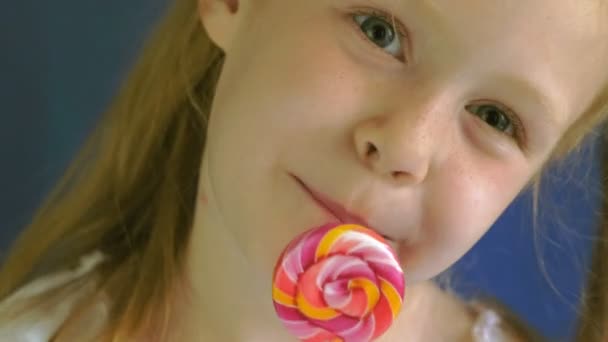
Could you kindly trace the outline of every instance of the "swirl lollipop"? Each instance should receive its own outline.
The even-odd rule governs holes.
[[[277,314],[289,331],[299,339],[306,342],[366,342],[374,340],[386,331],[399,313],[404,295],[405,285],[403,273],[393,251],[381,236],[366,227],[354,224],[327,224],[306,232],[290,242],[279,258],[274,271],[273,282],[273,301]]]

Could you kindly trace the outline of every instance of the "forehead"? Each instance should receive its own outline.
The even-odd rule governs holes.
[[[463,19],[475,19],[484,23],[484,17],[492,20],[495,26],[518,23],[528,22],[532,19],[541,22],[548,20],[557,20],[575,31],[579,30],[583,33],[593,30],[592,26],[597,25],[602,21],[599,15],[606,6],[605,0],[461,0],[457,1],[449,0],[393,0],[426,9],[429,13],[433,12],[439,16],[443,16],[447,19],[452,18],[456,21]]]
[[[455,60],[471,60],[480,68],[499,70],[528,80],[539,87],[557,113],[558,121],[567,123],[572,121],[586,108],[608,78],[608,31],[606,23],[608,18],[608,0],[396,0],[392,0],[398,2],[418,16],[421,39],[432,50],[443,49],[443,55],[451,53]]]

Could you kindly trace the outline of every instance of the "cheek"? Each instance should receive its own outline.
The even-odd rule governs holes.
[[[314,143],[328,143],[322,138],[348,128],[347,122],[352,121],[354,115],[370,105],[369,82],[343,50],[339,48],[330,36],[312,33],[306,36],[298,36],[295,32],[293,38],[275,40],[267,46],[257,46],[256,51],[242,50],[226,61],[224,72],[214,102],[217,111],[223,118],[217,118],[214,129],[224,132],[245,143],[254,143],[258,149],[271,148],[276,152],[277,148],[303,144],[310,147],[311,137],[315,137]]]
[[[465,162],[465,157],[459,158],[455,155],[450,164],[445,166],[437,176],[425,199],[424,215],[421,230],[414,254],[408,257],[415,258],[411,262],[418,264],[420,272],[413,275],[416,279],[429,279],[448,268],[465,254],[487,231],[504,210],[517,195],[528,179],[530,173],[525,163],[512,161],[509,165],[503,161]]]
[[[225,223],[238,232],[239,243],[248,256],[266,256],[270,259],[274,258],[273,248],[283,246],[295,232],[284,229],[283,212],[293,216],[292,202],[301,199],[296,188],[274,175],[283,175],[289,166],[319,159],[307,154],[327,153],[329,146],[335,146],[335,138],[348,128],[345,120],[352,120],[353,110],[360,107],[365,98],[360,91],[363,81],[349,66],[347,59],[326,35],[318,34],[305,37],[297,32],[284,33],[270,41],[258,38],[270,35],[256,34],[251,36],[251,42],[243,44],[226,59],[214,101],[208,129],[206,156],[209,160],[210,183],[214,185],[216,198],[210,195],[209,202],[217,202]],[[276,205],[274,196],[288,196],[286,200]],[[265,246],[263,251],[254,250],[255,246]],[[312,214],[317,210],[311,206]]]

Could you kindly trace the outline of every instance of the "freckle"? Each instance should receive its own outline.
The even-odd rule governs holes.
[[[199,202],[204,205],[207,205],[208,203],[208,199],[206,195],[207,194],[202,193],[198,198],[199,198]]]

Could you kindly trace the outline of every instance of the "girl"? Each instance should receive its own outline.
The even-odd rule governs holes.
[[[608,97],[607,87],[605,9],[598,0],[465,1],[326,0],[304,1],[264,0],[178,0],[119,96],[78,159],[15,246],[0,276],[2,332],[7,339],[104,340],[127,341],[286,341],[293,340],[275,317],[268,288],[275,260],[289,240],[307,228],[318,226],[335,217],[316,201],[319,197],[343,207],[349,217],[366,221],[392,243],[405,270],[408,289],[402,313],[380,341],[424,341],[511,340],[518,338],[512,329],[496,325],[501,318],[440,290],[430,280],[460,258],[486,231],[517,194],[537,180],[547,163],[570,152],[604,116]]]

